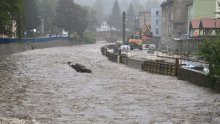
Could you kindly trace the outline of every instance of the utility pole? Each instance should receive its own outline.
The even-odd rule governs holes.
[[[125,37],[125,32],[126,34],[125,30],[125,26],[126,16],[125,14],[127,13],[123,12],[123,42],[122,40],[123,44],[126,44]]]
[[[138,18],[138,27],[140,39],[142,39],[141,29],[140,24],[140,18]]]

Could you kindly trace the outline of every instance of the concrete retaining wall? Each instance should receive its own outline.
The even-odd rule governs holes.
[[[1,55],[6,55],[14,53],[21,52],[29,50],[45,48],[61,46],[68,46],[76,44],[78,44],[68,40],[64,40],[60,39],[61,40],[56,40],[44,42],[22,42],[10,43],[6,43],[0,44],[0,55],[3,56]]]
[[[197,85],[205,87],[208,87],[212,89],[216,90],[220,92],[220,80],[218,80],[215,82],[209,83],[208,79],[208,75],[202,72],[195,70],[187,68],[182,67],[178,69],[178,76],[177,76],[179,80],[189,81],[190,82]]]
[[[189,82],[202,86],[204,86],[208,80],[207,79],[207,74],[191,69],[182,67],[178,69],[178,76],[177,76],[179,80],[189,81]]]
[[[191,82],[191,83],[210,88],[216,90],[220,92],[220,79],[213,83],[212,84],[208,83],[208,75],[199,71],[193,70],[194,69],[185,68],[181,67],[177,69],[177,65],[161,62],[157,62],[153,61],[152,60],[153,64],[147,65],[150,63],[147,61],[145,61],[133,59],[128,58],[126,54],[122,54],[121,56],[120,54],[120,63],[128,65],[128,67],[133,67],[131,68],[139,69],[145,71],[151,72],[152,73],[156,73],[160,74],[167,75],[177,76],[179,80],[182,80]],[[119,61],[117,60],[116,59],[116,55],[112,53],[107,53],[107,49],[105,45],[104,47],[101,48],[101,50],[102,54],[108,57],[111,61],[117,62]],[[114,59],[111,60],[112,59],[110,58],[114,58]],[[112,57],[113,55],[114,57]],[[147,66],[149,67],[146,67]]]

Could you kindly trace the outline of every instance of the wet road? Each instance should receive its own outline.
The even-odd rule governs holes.
[[[0,69],[1,67],[0,96],[0,117],[24,119],[25,120],[34,120],[41,124],[87,124],[96,123],[101,124],[105,123],[112,124],[189,124],[215,124],[220,118],[220,94],[216,93],[205,88],[199,87],[183,81],[180,81],[173,77],[157,75],[130,68],[124,65],[110,62],[106,57],[101,55],[100,47],[105,44],[100,42],[95,45],[89,45],[41,49],[15,54],[1,58]],[[67,65],[67,62],[80,63],[91,69],[94,72],[91,74],[86,74],[78,73]]]

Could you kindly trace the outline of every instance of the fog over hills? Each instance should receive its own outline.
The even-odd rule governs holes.
[[[153,7],[159,7],[161,2],[165,0],[118,0],[118,1],[121,11],[126,11],[128,8],[130,3],[132,3],[134,7],[135,8],[138,4],[142,6],[142,7],[145,11],[150,8]],[[109,15],[111,13],[113,5],[114,5],[115,0],[74,0],[75,2],[84,6],[89,6],[94,7],[95,2],[98,1],[102,3],[104,10],[103,10],[105,15]]]

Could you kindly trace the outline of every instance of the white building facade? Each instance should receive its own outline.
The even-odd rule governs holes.
[[[162,35],[162,8],[158,7],[159,8],[151,8],[151,32],[153,33],[153,37],[161,37]]]
[[[99,25],[101,26],[97,28],[97,32],[101,32],[110,31],[111,29],[111,28],[107,23],[106,21],[103,21],[101,25]]]

